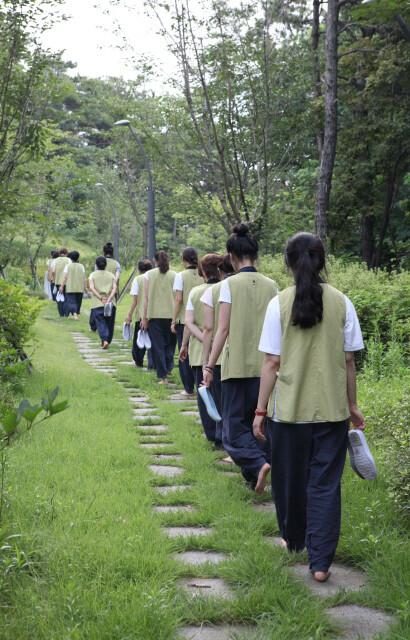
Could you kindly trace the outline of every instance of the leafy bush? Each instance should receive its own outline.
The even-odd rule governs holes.
[[[21,383],[26,368],[27,358],[25,348],[32,335],[33,326],[42,304],[35,298],[28,297],[22,289],[12,285],[0,278],[0,395],[1,399],[0,406],[0,416],[11,403],[13,395]]]

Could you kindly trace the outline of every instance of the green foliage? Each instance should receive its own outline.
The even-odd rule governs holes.
[[[22,289],[12,285],[0,278],[0,394],[1,398],[0,407],[0,416],[11,403],[12,397],[22,380],[28,361],[25,349],[33,334],[33,326],[41,307],[41,303],[36,299],[27,297]]]

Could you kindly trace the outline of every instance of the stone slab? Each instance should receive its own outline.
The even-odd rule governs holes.
[[[358,591],[364,586],[366,577],[365,573],[356,569],[341,564],[333,563],[330,569],[331,574],[327,581],[323,582],[317,582],[309,572],[306,565],[297,565],[291,568],[295,575],[300,579],[315,593],[323,597],[327,597],[335,595],[339,590],[344,589],[347,591]]]
[[[166,486],[159,486],[155,487],[158,492],[163,495],[165,495],[179,491],[183,491],[187,489],[192,488],[188,485],[168,485]]]
[[[282,546],[282,539],[281,537],[273,536],[266,536],[265,539],[265,541],[273,546],[274,546],[280,547],[284,549],[286,548]]]
[[[222,579],[216,578],[192,578],[180,581],[185,592],[194,597],[203,596],[219,596],[224,598],[233,599],[233,594],[229,587]]]
[[[160,460],[167,460],[182,459],[182,454],[153,454],[154,458]]]
[[[183,640],[230,640],[233,638],[251,638],[250,630],[240,626],[221,626],[213,627],[205,626],[199,627],[190,626],[186,627],[181,627],[178,631],[178,637]]]
[[[221,471],[221,474],[223,477],[236,478],[238,477],[238,473],[231,471]]]
[[[152,508],[155,513],[182,513],[187,512],[194,511],[194,507],[193,507],[189,505],[159,505]]]
[[[145,396],[132,396],[129,398],[130,402],[137,404],[142,404],[140,405],[145,406],[145,403],[149,402],[149,398]]]
[[[145,430],[153,430],[157,431],[164,432],[168,430],[168,426],[166,425],[136,425],[138,429]]]
[[[186,551],[186,552],[175,554],[174,557],[177,560],[182,563],[192,565],[199,565],[208,562],[215,564],[222,562],[228,558],[225,554],[215,552],[199,551]]]
[[[265,513],[269,513],[276,514],[276,510],[275,506],[273,502],[264,502],[262,503],[257,503],[252,505],[253,510],[258,512]]]
[[[198,411],[192,411],[188,410],[186,411],[180,411],[181,415],[186,416],[193,416],[198,417],[200,415]]]
[[[157,443],[153,442],[155,443],[140,443],[140,446],[143,447],[147,449],[162,448],[167,447],[170,445],[166,443]]]
[[[386,633],[390,624],[394,622],[393,616],[389,615],[382,611],[365,607],[353,605],[342,606],[329,608],[324,611],[341,627],[341,633],[336,640],[370,640],[380,633]]]
[[[125,361],[118,361],[118,364],[122,365],[135,366],[133,362]]]
[[[213,534],[213,530],[211,528],[203,527],[166,527],[165,531],[169,537],[182,537],[187,538],[185,537],[196,536],[194,537],[208,535]]]
[[[138,402],[137,404],[138,408],[145,409],[150,409],[154,410],[155,408],[150,404],[146,402]],[[133,405],[135,405],[134,400],[133,398],[129,398],[130,403]],[[137,407],[133,406],[134,409]]]
[[[151,419],[160,421],[162,418],[161,416],[152,414],[142,414],[138,415],[134,415],[133,418],[135,420],[139,420],[143,418],[149,418]],[[139,427],[139,425],[135,425],[138,427]]]
[[[195,400],[195,394],[192,396],[184,396],[179,393],[174,393],[169,396],[169,397],[171,400],[175,400],[183,402],[191,401]]]
[[[133,410],[134,414],[138,416],[139,415],[145,416],[150,414],[151,413],[156,411],[157,409],[153,407],[149,408],[133,408]]]
[[[184,470],[183,468],[173,466],[169,465],[166,466],[162,465],[150,465],[149,467],[150,471],[157,475],[161,475],[167,477],[172,477],[183,474]]]

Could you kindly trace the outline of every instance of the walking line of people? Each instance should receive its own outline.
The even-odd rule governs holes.
[[[134,315],[132,354],[135,365],[142,368],[146,344],[137,336],[147,330],[151,347],[148,351],[148,369],[155,369],[160,384],[167,385],[174,366],[175,347],[178,340],[180,375],[184,388],[180,395],[193,397],[196,386],[198,407],[205,435],[215,448],[225,449],[229,460],[239,466],[246,484],[251,490],[262,493],[271,470],[271,489],[283,544],[290,551],[300,551],[306,546],[309,558],[309,568],[316,581],[327,580],[340,535],[341,505],[340,483],[347,453],[349,421],[355,430],[365,430],[365,419],[357,407],[354,352],[364,347],[357,315],[350,300],[322,279],[326,269],[324,247],[317,237],[309,233],[299,233],[289,240],[285,249],[285,261],[294,278],[294,284],[280,293],[275,281],[260,274],[255,267],[259,244],[245,223],[235,226],[227,242],[225,255],[207,254],[200,260],[194,247],[187,247],[182,254],[183,271],[177,274],[169,268],[169,260],[165,251],[156,251],[153,268],[148,260],[139,261],[139,273],[131,286],[132,304],[124,322],[131,325]],[[96,259],[96,271],[88,278],[92,295],[91,329],[98,329],[103,349],[112,341],[115,317],[115,302],[120,266],[112,257],[112,246],[106,245],[108,253]],[[79,314],[79,291],[74,290],[87,282],[75,251],[69,254],[63,248],[48,266],[52,281],[62,295],[71,295],[69,304],[58,302],[60,315],[68,315],[76,307]],[[209,416],[198,390],[202,385],[209,389],[221,419],[217,422]]]

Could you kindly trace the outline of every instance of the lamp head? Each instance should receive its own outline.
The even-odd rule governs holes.
[[[120,120],[116,122],[115,121],[114,126],[128,126],[130,125],[130,121],[128,120]]]

